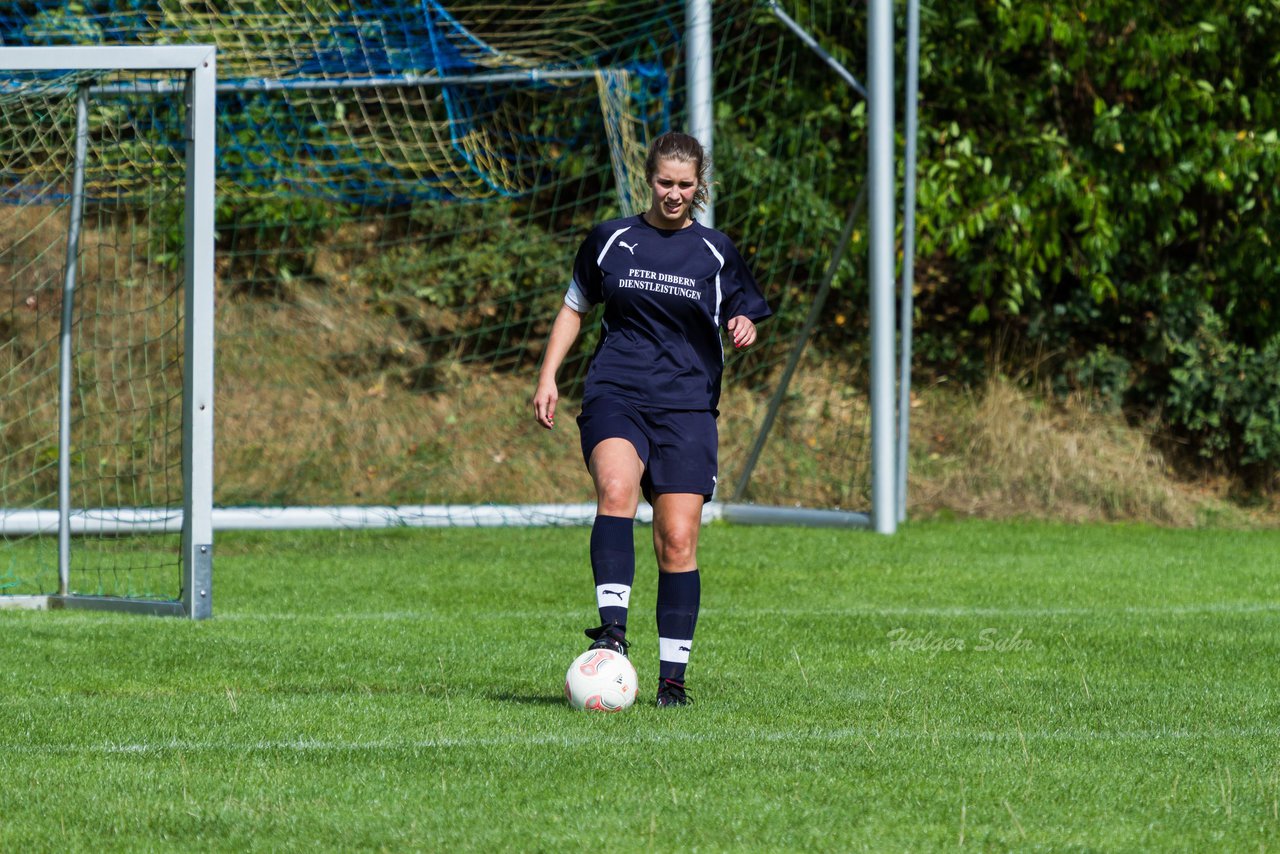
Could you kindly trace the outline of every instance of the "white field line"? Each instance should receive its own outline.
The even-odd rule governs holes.
[[[709,616],[744,617],[824,618],[839,617],[1006,617],[1029,618],[1139,616],[1191,616],[1207,614],[1261,614],[1280,613],[1280,603],[1244,603],[1222,602],[1156,606],[1079,607],[909,607],[779,608],[703,607],[701,613]],[[219,612],[216,618],[220,621],[262,622],[435,621],[440,620],[440,610],[401,610],[384,612],[318,613],[275,612]],[[503,620],[572,619],[583,618],[588,612],[584,609],[566,610],[502,611]]]
[[[1274,739],[1280,732],[1278,728],[1244,727],[1207,731],[1185,730],[1140,730],[1106,731],[1067,729],[1033,731],[1023,730],[980,730],[960,732],[914,729],[854,728],[805,732],[719,729],[715,735],[704,732],[675,732],[664,729],[646,733],[609,733],[610,745],[636,745],[663,744],[671,741],[772,744],[777,743],[818,744],[848,742],[871,744],[882,742],[947,741],[957,743],[1018,743],[1025,741],[1056,743],[1090,744]],[[0,756],[85,754],[106,755],[148,755],[174,753],[279,753],[298,754],[399,752],[421,750],[464,749],[514,747],[589,747],[599,745],[600,732],[585,732],[581,734],[546,733],[515,736],[463,736],[405,740],[393,739],[357,740],[294,739],[241,742],[171,740],[156,742],[110,742],[90,744],[33,745],[0,743]]]

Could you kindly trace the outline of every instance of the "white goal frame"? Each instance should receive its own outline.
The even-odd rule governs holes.
[[[70,592],[70,553],[73,546],[72,534],[97,532],[92,520],[97,510],[70,507],[70,331],[65,309],[61,341],[60,424],[58,488],[58,511],[0,511],[0,533],[24,531],[58,536],[59,593],[55,594],[0,596],[0,607],[43,609],[66,608],[121,611],[202,619],[212,616],[214,401],[214,272],[216,47],[210,45],[90,46],[0,48],[0,71],[173,71],[185,76],[186,125],[184,129],[186,159],[184,233],[184,330],[182,430],[181,590],[174,600],[94,596]],[[82,87],[78,99],[77,168],[70,202],[72,213],[68,236],[68,259],[74,259],[79,228],[76,212],[83,201],[83,154],[87,132],[87,90]],[[75,263],[67,263],[65,293],[74,291]]]

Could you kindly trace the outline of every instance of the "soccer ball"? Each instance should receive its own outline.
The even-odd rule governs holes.
[[[617,712],[626,709],[634,703],[638,686],[637,672],[626,656],[608,649],[593,649],[577,657],[568,669],[565,682],[565,695],[573,709],[590,711]]]

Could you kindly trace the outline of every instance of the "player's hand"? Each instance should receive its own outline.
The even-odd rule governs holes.
[[[736,349],[745,349],[755,343],[757,336],[756,326],[747,316],[739,315],[730,319],[726,325]]]
[[[540,381],[533,397],[533,403],[535,419],[539,424],[548,429],[552,429],[554,425],[554,419],[556,407],[558,400],[558,389],[554,381]]]

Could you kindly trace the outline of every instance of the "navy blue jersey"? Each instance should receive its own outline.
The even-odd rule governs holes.
[[[742,314],[756,323],[772,314],[752,274],[728,237],[697,222],[678,230],[656,229],[638,215],[602,223],[594,227],[577,252],[572,283],[564,303],[581,313],[603,302],[601,337],[586,379],[584,403],[599,396],[616,396],[643,407],[678,410],[715,410],[718,404],[724,357],[720,332],[729,319]]]

